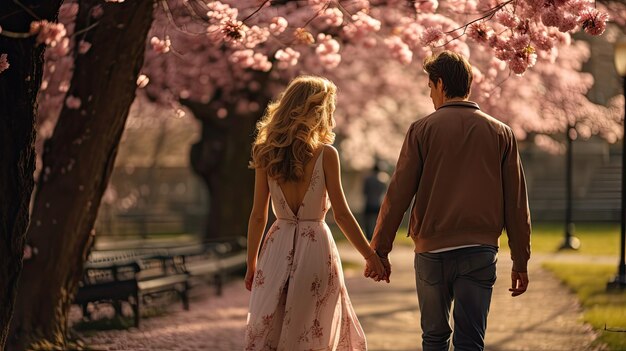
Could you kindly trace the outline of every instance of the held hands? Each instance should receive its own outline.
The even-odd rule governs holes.
[[[512,287],[508,290],[513,293],[510,295],[514,297],[521,295],[528,289],[529,280],[527,272],[520,272],[512,271],[511,273]]]
[[[375,252],[366,259],[366,265],[364,273],[365,277],[371,278],[377,282],[383,280],[388,283],[390,282],[391,266],[388,258],[384,258],[380,256]]]

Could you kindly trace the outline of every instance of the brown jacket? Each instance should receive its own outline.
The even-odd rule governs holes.
[[[392,178],[380,211],[371,246],[381,255],[386,255],[391,251],[396,232],[411,201],[415,197],[409,221],[409,235],[415,243],[415,252],[420,253],[448,247],[476,244],[499,246],[499,237],[506,228],[513,262],[513,270],[526,273],[530,252],[530,238],[531,228],[525,180],[516,140],[510,128],[480,110],[478,104],[468,101],[447,102],[430,115],[413,123],[408,131]]]

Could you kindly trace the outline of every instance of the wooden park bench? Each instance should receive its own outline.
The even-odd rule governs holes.
[[[129,251],[127,252],[116,252],[121,255],[117,258],[109,256],[99,261],[92,262],[88,261],[85,265],[83,278],[80,283],[74,302],[81,306],[85,317],[90,315],[87,307],[89,303],[107,302],[112,304],[118,314],[121,315],[121,302],[126,301],[131,305],[134,315],[134,326],[139,327],[141,304],[159,294],[170,292],[175,292],[180,296],[185,310],[189,310],[188,293],[188,276],[184,269],[182,257],[164,255],[158,251],[152,254],[146,252],[140,253]]]
[[[85,265],[83,278],[80,284],[74,303],[81,306],[85,317],[90,317],[87,307],[89,303],[105,302],[112,304],[117,314],[121,315],[121,302],[127,301],[133,309],[135,326],[139,327],[141,305],[155,296],[167,292],[175,292],[180,296],[185,310],[189,310],[189,289],[202,281],[216,286],[217,294],[221,295],[224,282],[228,275],[245,267],[246,262],[245,239],[193,244],[176,247],[142,247],[126,250],[93,251]]]
[[[246,265],[247,254],[245,250],[245,245],[241,245],[241,239],[235,239],[230,241],[209,243],[205,244],[205,251],[198,255],[184,255],[185,267],[190,279],[192,287],[198,285],[198,282],[205,282],[211,285],[214,285],[218,296],[222,296],[223,285],[229,275],[235,272],[243,269]]]

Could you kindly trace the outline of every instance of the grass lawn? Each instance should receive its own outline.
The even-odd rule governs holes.
[[[574,236],[580,238],[581,244],[580,250],[571,252],[572,254],[595,255],[608,255],[617,257],[619,253],[619,223],[584,223],[576,225]],[[563,240],[564,234],[564,225],[561,223],[537,223],[533,225],[533,231],[531,240],[533,253],[548,253],[557,252]],[[407,230],[406,227],[401,227],[398,232],[396,237],[395,244],[399,245],[414,246],[411,238],[406,237]],[[346,240],[337,226],[331,226],[334,236],[337,241]],[[508,246],[506,234],[501,235],[501,250],[508,251]]]
[[[616,273],[616,265],[579,264],[548,262],[543,266],[552,272],[570,288],[575,292],[584,308],[584,321],[593,326],[599,333],[598,342],[606,343],[610,350],[626,350],[626,291],[618,292],[606,292],[606,284]]]
[[[618,257],[619,253],[619,235],[620,227],[619,223],[582,223],[576,225],[574,235],[579,238],[581,242],[581,246],[579,250],[571,253],[577,253],[585,255],[608,255]],[[564,233],[564,225],[561,223],[538,223],[533,226],[533,235],[531,239],[533,252],[547,253],[556,252],[563,241]],[[503,246],[506,246],[506,237],[502,239]]]

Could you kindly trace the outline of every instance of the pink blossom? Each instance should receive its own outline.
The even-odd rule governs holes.
[[[253,69],[266,72],[270,71],[272,67],[272,63],[270,62],[269,61],[267,56],[263,54],[259,53],[255,53],[253,56],[253,63],[251,67]]]
[[[141,89],[147,86],[149,82],[149,78],[144,74],[141,74],[137,79],[136,83],[138,87],[139,88]]]
[[[61,57],[66,56],[69,52],[69,38],[66,37],[61,40],[56,45],[51,47],[50,49],[56,56]]]
[[[295,66],[298,62],[300,56],[300,52],[296,51],[291,48],[286,48],[285,50],[281,49],[276,52],[275,57],[279,62],[278,64],[278,68],[283,69],[287,68],[290,66]]]
[[[514,14],[509,11],[503,10],[496,13],[495,18],[497,22],[509,28],[514,28],[518,26],[520,22],[519,18]]]
[[[60,7],[59,12],[59,17],[75,17],[78,13],[79,7],[78,3],[65,3]]]
[[[150,43],[154,51],[160,54],[162,54],[166,53],[170,51],[171,42],[169,38],[169,36],[167,36],[162,40],[155,36],[151,38]]]
[[[82,40],[79,42],[79,48],[78,50],[79,54],[83,54],[87,53],[90,49],[92,44],[86,41]]]
[[[552,0],[555,6],[558,8],[570,2],[572,0]]]
[[[230,59],[231,62],[239,64],[242,68],[251,68],[257,70],[266,72],[270,70],[273,64],[268,60],[267,56],[260,53],[254,53],[254,51],[250,49],[246,49],[244,50],[237,50],[231,54]]]
[[[392,37],[385,39],[385,43],[390,51],[391,56],[406,66],[412,62],[413,54],[408,45],[404,42],[397,36],[392,36]]]
[[[446,49],[452,51],[461,55],[465,57],[470,57],[471,54],[469,46],[463,41],[459,40],[453,40],[445,46]]]
[[[90,10],[91,14],[91,18],[92,17],[95,19],[99,19],[104,13],[104,11],[102,5],[96,5]]]
[[[9,56],[6,54],[1,54],[0,57],[0,73],[1,73],[6,70],[10,67],[10,65],[7,58]]]
[[[530,8],[533,12],[539,13],[542,11],[543,11],[545,4],[545,0],[525,0],[526,3]]]
[[[246,34],[242,41],[243,45],[247,48],[251,49],[264,42],[268,39],[270,35],[270,31],[266,28],[262,28],[255,25],[246,31]]]
[[[419,0],[414,3],[415,10],[419,13],[434,13],[437,9],[439,5],[438,1],[436,0]]]
[[[362,43],[363,47],[368,48],[372,48],[376,46],[377,45],[377,41],[375,37],[369,37],[365,39],[364,39]]]
[[[557,41],[559,45],[563,45],[568,46],[571,44],[571,36],[569,33],[565,33],[558,31],[554,31],[550,33],[550,36],[554,38]]]
[[[525,72],[527,68],[527,63],[522,59],[517,57],[509,61],[509,66],[512,71],[516,74],[521,75]]]
[[[67,32],[64,25],[61,23],[52,23],[45,20],[37,21],[31,22],[30,31],[29,33],[33,35],[37,34],[36,42],[40,44],[43,43],[51,47],[55,46],[66,36]]]
[[[552,38],[547,35],[544,31],[539,31],[537,32],[533,32],[531,35],[531,39],[532,41],[539,50],[550,50],[554,45]]]
[[[558,27],[559,31],[563,32],[567,32],[575,29],[578,23],[577,24],[577,19],[574,15],[564,14],[560,24]]]
[[[33,249],[30,245],[26,244],[25,246],[24,244],[23,256],[23,260],[28,260],[32,258],[33,256]]]
[[[423,26],[415,22],[411,22],[403,28],[401,32],[401,37],[400,35],[401,40],[407,44],[412,47],[416,47],[421,46],[421,33],[424,31]]]
[[[284,32],[288,26],[288,21],[283,17],[273,17],[271,21],[269,28],[270,32],[274,35],[278,35]]]
[[[541,14],[541,19],[544,25],[549,26],[558,27],[560,26],[563,19],[562,13],[561,10],[556,9],[553,5],[547,9]]]
[[[469,26],[468,31],[468,36],[473,40],[480,43],[486,43],[489,39],[493,32],[492,30],[488,28],[484,22],[477,22]]]
[[[66,98],[65,103],[65,105],[70,109],[79,109],[81,105],[81,99],[72,95],[70,95]]]
[[[324,11],[323,16],[325,19],[325,23],[330,26],[337,27],[341,26],[343,22],[343,13],[337,8],[329,8]]]
[[[483,82],[485,80],[485,76],[483,74],[480,70],[480,69],[475,66],[472,66],[473,81],[479,84]]]
[[[552,154],[562,154],[565,150],[565,146],[560,142],[547,135],[539,134],[534,137],[534,141],[536,145],[543,149]]]
[[[532,47],[528,47],[523,50],[516,52],[514,57],[508,61],[510,67],[513,72],[521,76],[528,68],[532,67],[536,64],[537,56],[534,49]]]
[[[238,50],[233,52],[230,57],[230,61],[238,64],[245,68],[251,67],[254,62],[253,56],[255,51],[248,49],[245,50]]]
[[[352,16],[352,22],[344,26],[343,30],[346,36],[353,39],[359,40],[372,33],[377,32],[381,29],[381,22],[362,11],[358,11],[355,15]]]
[[[525,35],[517,35],[512,38],[510,38],[508,42],[510,46],[511,47],[515,50],[518,51],[522,50],[527,47],[530,43],[530,38],[528,35],[524,34]]]
[[[65,80],[60,83],[58,88],[59,92],[66,93],[68,90],[69,92],[70,83],[68,80]]]
[[[206,13],[209,19],[218,23],[225,23],[230,21],[232,22],[236,21],[238,14],[238,8],[231,8],[230,5],[222,3],[221,1],[213,1],[206,4],[206,7],[210,10]]]
[[[432,45],[437,45],[440,40],[444,38],[444,34],[440,28],[432,27],[426,29],[423,33],[421,37],[422,44],[425,46]]]
[[[580,22],[583,28],[588,34],[596,36],[601,34],[605,31],[606,27],[606,23],[609,18],[608,14],[604,12],[601,12],[595,9],[590,9],[582,13],[580,17]]]
[[[494,47],[494,51],[496,58],[503,61],[507,61],[512,59],[515,54],[515,50],[511,46],[509,40],[497,39],[492,39],[496,37],[495,34],[490,41]]]
[[[316,49],[316,53],[319,57],[322,64],[327,68],[334,68],[339,64],[341,60],[341,56],[339,55],[340,45],[338,41],[334,39],[331,35],[327,35],[320,33],[317,38],[319,44]]]

